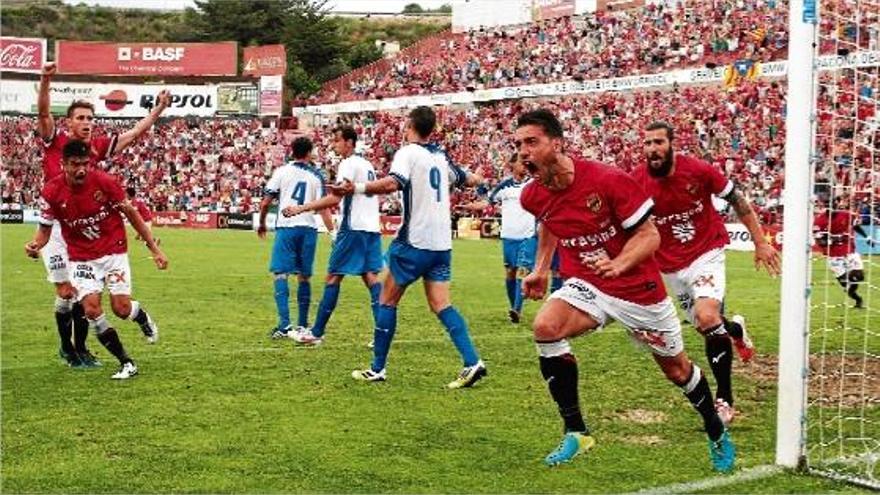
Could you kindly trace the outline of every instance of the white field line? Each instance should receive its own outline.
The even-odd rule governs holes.
[[[710,490],[741,483],[749,482],[773,476],[782,472],[784,468],[774,465],[763,465],[742,470],[730,475],[719,475],[701,480],[673,484],[664,486],[647,488],[629,495],[664,494],[669,494],[692,493],[699,491]]]

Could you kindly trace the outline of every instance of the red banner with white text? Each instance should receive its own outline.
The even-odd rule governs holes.
[[[43,65],[46,63],[46,39],[40,38],[32,38],[0,37],[0,71],[32,73],[40,73]]]
[[[61,41],[56,41],[56,58],[58,65],[58,72],[62,74],[125,75],[195,76],[222,75],[237,75],[237,42],[201,43],[130,43]]]
[[[218,228],[218,217],[217,213],[186,212],[154,212],[153,226],[203,229],[213,229]]]
[[[243,62],[242,75],[249,76],[280,75],[285,75],[287,68],[286,54],[284,45],[267,45],[263,46],[246,47],[243,51]]]

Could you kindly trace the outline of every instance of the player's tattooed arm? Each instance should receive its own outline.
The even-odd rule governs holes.
[[[55,123],[50,111],[50,82],[57,70],[56,64],[52,61],[43,66],[41,74],[38,92],[38,127],[40,135],[44,140],[48,141],[53,137],[55,130]]]
[[[764,267],[771,276],[775,276],[779,274],[781,270],[780,257],[778,252],[765,238],[764,233],[757,216],[747,199],[735,188],[734,188],[729,195],[725,198],[732,206],[741,222],[745,225],[751,236],[755,246],[754,260],[756,269]]]

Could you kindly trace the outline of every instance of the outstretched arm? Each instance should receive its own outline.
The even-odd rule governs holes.
[[[168,107],[170,103],[170,93],[166,90],[162,90],[157,97],[158,104],[150,111],[149,115],[140,120],[133,128],[121,134],[118,139],[116,145],[115,152],[121,151],[130,145],[136,139],[150,128],[160,116],[164,109]]]
[[[37,229],[32,240],[25,244],[25,250],[27,255],[32,258],[37,258],[41,249],[48,243],[51,233],[52,227],[41,223]]]
[[[765,239],[763,230],[753,209],[748,201],[741,194],[738,190],[734,189],[725,199],[731,204],[738,218],[747,228],[751,236],[755,246],[755,252],[754,257],[756,270],[763,266],[771,276],[777,276],[781,271],[779,252]]]
[[[332,193],[331,193],[316,200],[297,206],[288,206],[282,210],[282,214],[287,217],[293,216],[310,211],[322,211],[328,208],[331,208],[338,205],[343,198]]]
[[[55,131],[55,122],[50,110],[50,82],[51,78],[56,73],[57,69],[55,62],[50,62],[43,66],[40,79],[37,104],[38,108],[38,127],[40,135],[45,141],[51,139]]]
[[[119,204],[119,209],[128,220],[138,234],[145,242],[147,247],[153,255],[154,261],[158,269],[163,270],[168,267],[168,260],[166,256],[156,244],[150,229],[145,223],[142,217],[135,207],[128,201]]]

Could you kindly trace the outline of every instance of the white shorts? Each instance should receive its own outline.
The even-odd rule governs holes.
[[[649,348],[653,354],[668,357],[676,356],[684,350],[680,323],[671,299],[667,298],[662,302],[650,305],[637,304],[605,294],[586,281],[576,278],[568,278],[560,289],[550,295],[549,299],[559,299],[594,318],[602,326],[606,325],[609,319],[616,320],[626,328],[632,340],[641,346]]]
[[[87,294],[102,294],[105,286],[112,295],[131,295],[131,271],[127,254],[115,254],[88,261],[75,261],[71,263],[71,271],[73,284],[77,291],[77,300],[81,301]]]
[[[853,252],[844,257],[827,257],[827,265],[836,278],[846,275],[849,272],[855,270],[862,270],[864,269],[861,257],[858,252]]]
[[[41,250],[41,256],[47,272],[47,280],[52,283],[56,284],[70,281],[69,267],[70,265],[67,252],[67,245],[62,236],[60,224],[56,221],[53,225],[48,243]]]
[[[693,310],[695,301],[700,298],[709,298],[723,303],[726,287],[725,253],[723,249],[714,249],[704,254],[692,262],[690,266],[676,272],[662,274],[664,280],[671,293],[675,294],[679,302],[680,307],[684,311],[689,322],[694,322]]]

